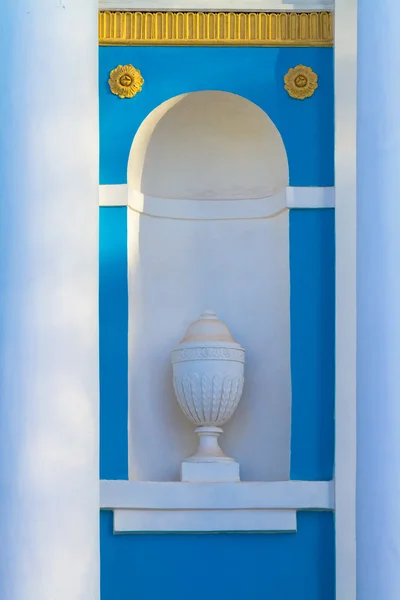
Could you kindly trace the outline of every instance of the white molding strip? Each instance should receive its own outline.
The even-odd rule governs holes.
[[[249,219],[269,218],[275,216],[286,209],[286,194],[284,190],[265,198],[251,199],[221,200],[192,200],[149,197],[139,192],[133,191],[129,193],[128,202],[129,207],[136,212],[155,217],[184,220],[206,220]]]
[[[100,486],[100,501],[102,509],[167,509],[171,510],[188,509],[269,509],[304,509],[334,510],[333,482],[329,481],[293,481],[222,483],[216,484],[212,483],[190,484],[178,482],[152,482],[109,480],[102,480]]]
[[[288,187],[286,193],[286,203],[288,208],[294,208],[298,209],[305,208],[333,208],[335,205],[335,187]]]
[[[286,202],[281,202],[280,195],[260,200],[206,201],[164,199],[145,197],[141,193],[133,192],[129,195],[127,183],[117,185],[100,185],[99,196],[99,206],[129,206],[134,210],[155,216],[162,216],[170,218],[204,218],[205,201],[212,205],[212,215],[207,218],[227,218],[224,213],[234,207],[235,213],[234,218],[259,218],[274,215],[278,209],[282,211],[283,207],[300,209],[305,208],[333,208],[335,204],[335,187],[286,187]]]
[[[233,510],[185,510],[173,511],[118,510],[114,512],[114,533],[175,532],[195,532],[267,532],[271,533],[288,532],[297,532],[297,515],[295,510],[243,510],[237,511]]]
[[[268,482],[215,483],[188,484],[179,482],[152,482],[109,480],[102,480],[100,484],[100,501],[102,509],[151,509],[155,510],[164,509],[172,510],[187,509],[260,509],[304,509],[334,510],[333,482],[329,481],[290,481]]]
[[[173,482],[100,481],[100,495],[101,509],[114,510],[114,531],[119,532],[170,531],[296,531],[296,510],[334,510],[334,495],[333,482],[318,482],[297,481],[206,484],[189,484]]]
[[[128,206],[128,184],[119,184],[115,185],[99,185],[99,206],[106,206],[110,207],[115,206]]]
[[[284,0],[247,0],[245,3],[244,0],[193,0],[189,3],[185,0],[100,0],[99,5],[99,10],[124,11],[223,11],[248,12],[296,12],[305,11],[312,12],[329,11],[333,10],[334,2],[329,0],[321,0],[319,3],[314,0],[299,0],[292,2],[288,2]]]

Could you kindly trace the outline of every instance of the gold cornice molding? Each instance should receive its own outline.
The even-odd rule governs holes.
[[[333,15],[329,12],[274,13],[194,12],[141,12],[99,11],[99,44],[103,46],[140,46],[144,45],[173,46],[182,45],[193,46],[293,46],[329,47],[333,45]]]

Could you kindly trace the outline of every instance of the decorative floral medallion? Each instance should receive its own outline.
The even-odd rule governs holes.
[[[318,75],[309,67],[303,65],[299,65],[288,70],[284,77],[285,89],[292,98],[303,100],[312,96],[318,86]]]
[[[127,98],[133,98],[137,93],[141,91],[144,80],[139,70],[129,63],[128,65],[118,65],[110,74],[109,84],[111,92],[122,99]]]

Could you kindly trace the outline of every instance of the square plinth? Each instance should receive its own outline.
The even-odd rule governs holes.
[[[210,483],[233,482],[240,482],[239,464],[235,461],[201,462],[183,461],[181,467],[181,481],[188,483]]]

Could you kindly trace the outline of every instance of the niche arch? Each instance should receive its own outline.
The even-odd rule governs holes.
[[[129,216],[128,220],[129,260],[129,474],[131,479],[155,481],[179,481],[180,464],[198,446],[194,429],[181,412],[173,393],[170,354],[191,322],[206,308],[213,309],[247,351],[246,382],[242,400],[232,420],[225,426],[220,445],[241,464],[241,480],[289,480],[290,466],[290,423],[291,417],[289,230],[285,196],[288,183],[288,162],[285,148],[278,130],[265,112],[247,99],[227,92],[205,91],[177,96],[158,106],[143,122],[133,140],[128,167]]]
[[[285,149],[280,133],[268,115],[257,105],[242,97],[228,92],[212,91],[203,91],[184,94],[168,100],[155,109],[144,121],[137,132],[132,145],[128,167],[128,184],[135,190],[152,197],[199,200],[259,199],[269,197],[283,190],[288,184],[288,163]]]

